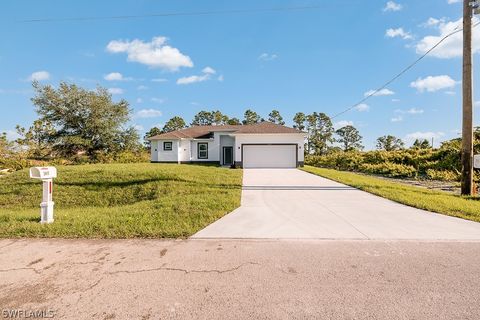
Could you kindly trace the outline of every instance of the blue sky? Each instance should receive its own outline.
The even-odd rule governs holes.
[[[29,126],[36,116],[31,100],[32,93],[30,82],[32,78],[55,85],[64,80],[89,88],[99,85],[110,88],[115,99],[126,98],[134,111],[132,122],[142,133],[155,125],[160,125],[177,114],[189,121],[197,111],[218,109],[232,117],[242,118],[245,110],[250,107],[266,118],[271,109],[279,109],[288,125],[296,112],[324,112],[332,116],[357,102],[369,91],[383,84],[461,22],[462,4],[456,0],[398,1],[362,0],[335,2],[322,0],[300,1],[206,1],[165,1],[143,0],[115,1],[5,0],[0,3],[0,35],[3,43],[0,49],[0,131],[6,131],[12,139],[15,125]],[[352,122],[360,131],[368,148],[373,148],[376,137],[386,134],[396,135],[410,144],[415,137],[435,138],[436,142],[458,136],[461,124],[461,32],[452,37],[380,95],[372,97],[366,104],[334,119],[336,127]],[[319,6],[314,9],[286,11],[108,20],[40,22],[36,23],[20,22],[26,19],[137,15],[157,13],[259,9],[300,6]],[[480,34],[475,30],[474,49],[480,51]],[[480,117],[480,107],[476,107],[476,119]],[[474,76],[476,84],[480,79],[477,71]]]

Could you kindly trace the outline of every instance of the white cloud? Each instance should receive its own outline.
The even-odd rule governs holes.
[[[211,79],[211,76],[217,72],[212,68],[210,67],[205,67],[202,71],[203,75],[194,75],[186,77],[179,78],[176,83],[180,85],[185,85],[194,83],[203,82]]]
[[[403,121],[403,117],[399,115],[400,116],[398,116],[391,118],[391,122],[399,122]]]
[[[399,99],[395,99],[395,98],[390,101],[394,102],[398,102],[401,100]]]
[[[417,80],[410,83],[410,87],[415,88],[420,92],[424,92],[425,91],[429,92],[433,92],[444,89],[452,88],[458,83],[447,75],[441,75],[439,76],[429,76],[425,78],[418,78]]]
[[[447,22],[443,19],[438,20],[440,21],[434,26],[438,33],[437,35],[429,35],[422,38],[415,46],[417,54],[424,54],[446,36],[461,28],[463,19],[461,17],[459,20]],[[461,31],[450,36],[446,39],[430,53],[430,56],[445,59],[463,56],[462,55],[463,49],[463,35]],[[480,52],[480,33],[477,29],[473,29],[472,44],[472,52],[475,53]],[[476,23],[480,20],[477,18],[473,18],[473,23]]]
[[[38,72],[34,72],[29,76],[28,80],[31,81],[44,81],[50,79],[50,75],[49,72],[45,71],[36,71]]]
[[[143,103],[143,99],[141,98],[137,98],[136,101],[136,103]]]
[[[454,95],[457,93],[454,91],[445,91],[444,93],[448,95]]]
[[[140,90],[147,90],[148,88],[149,87],[142,85],[140,85],[135,89]]]
[[[399,11],[404,7],[400,4],[396,3],[393,1],[388,1],[383,9],[384,12],[393,11]]]
[[[208,74],[215,74],[216,72],[213,68],[206,66],[208,67],[205,67],[202,71],[203,73]]]
[[[403,30],[403,28],[401,28],[393,29],[391,28],[386,30],[385,36],[391,38],[399,37],[405,40],[408,40],[413,38],[413,37],[410,33]]]
[[[354,108],[358,111],[361,112],[365,112],[370,110],[370,106],[366,104],[363,103],[358,105]]]
[[[128,81],[133,79],[128,77],[127,78],[122,75],[121,73],[117,72],[113,72],[104,76],[104,79],[108,81]]]
[[[423,114],[424,112],[424,110],[423,109],[411,108],[407,110],[406,113],[411,114]]]
[[[480,107],[480,101],[475,101],[474,104],[475,107]]]
[[[21,138],[21,137],[16,131],[12,130],[8,130],[4,131],[0,131],[1,132],[5,132],[7,140],[12,141],[16,140],[17,139]]]
[[[137,39],[132,41],[114,40],[109,42],[106,49],[112,53],[127,53],[127,60],[144,64],[150,67],[157,67],[165,70],[176,71],[182,67],[193,67],[193,63],[189,56],[183,54],[177,49],[166,44],[168,38],[159,36],[161,37],[154,37],[151,42],[147,42]]]
[[[184,85],[189,84],[206,81],[209,80],[210,76],[207,74],[203,74],[205,75],[196,75],[185,77],[179,78],[176,83],[180,85]]]
[[[449,4],[453,4],[462,2],[464,0],[447,0],[448,5]]]
[[[141,109],[143,110],[139,110],[135,115],[136,118],[153,118],[162,116],[162,112],[160,110],[152,109]]]
[[[433,138],[438,139],[444,136],[446,134],[443,132],[423,132],[417,131],[419,132],[414,132],[406,135],[404,139],[407,143],[415,141],[417,139],[422,140],[420,139],[425,139],[429,141]]]
[[[124,92],[124,90],[120,88],[108,88],[108,92],[113,95],[117,95],[125,93]]]
[[[421,25],[427,27],[431,27],[438,26],[440,24],[445,22],[445,18],[438,19],[436,18],[430,17],[426,22]]]
[[[169,80],[162,78],[155,78],[150,80],[153,82],[166,82]]]
[[[258,58],[258,60],[266,61],[270,61],[274,60],[278,58],[278,55],[276,54],[262,53]]]
[[[155,98],[151,98],[151,101],[157,103],[161,104],[165,102],[165,99],[157,98],[153,97]]]
[[[135,123],[134,128],[138,131],[144,131],[144,127],[142,125],[136,124]]]
[[[396,93],[388,89],[384,88],[385,89],[382,89],[377,92],[375,91],[377,90],[370,90],[364,93],[365,98],[367,96],[373,95],[374,96],[384,96],[393,95]]]
[[[354,125],[353,121],[344,120],[340,120],[342,121],[339,121],[334,124],[334,128],[338,129],[349,125],[353,126]]]
[[[219,75],[217,79],[218,81],[223,82],[224,80],[224,76],[223,75]]]

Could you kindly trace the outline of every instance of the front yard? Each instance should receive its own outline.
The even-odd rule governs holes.
[[[317,167],[305,166],[304,171],[324,177],[356,188],[406,205],[430,211],[480,222],[480,197],[473,198],[464,197],[441,191],[435,191],[424,188],[407,185],[361,174]]]
[[[22,170],[1,178],[0,191],[0,237],[124,238],[140,237],[149,238],[172,238],[189,236],[236,208],[240,205],[242,177],[242,170],[232,170],[211,166],[141,163],[143,164],[106,164],[57,167],[59,176],[54,181],[55,222],[49,225],[40,225],[39,206],[41,199],[41,181],[30,179],[27,170]]]

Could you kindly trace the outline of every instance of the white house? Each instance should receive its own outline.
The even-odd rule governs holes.
[[[238,125],[196,126],[151,137],[151,162],[196,163],[213,163],[244,168],[295,168],[304,164],[304,142],[306,134],[296,129],[268,122],[263,122],[252,125]]]

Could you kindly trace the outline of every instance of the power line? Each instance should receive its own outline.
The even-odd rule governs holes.
[[[463,28],[459,29],[461,25],[459,25],[450,33],[445,36],[416,60],[405,68],[403,70],[381,86],[375,90],[371,92],[362,99],[350,107],[338,113],[331,117],[331,120],[341,115],[350,111],[366,101],[379,92],[384,89],[404,74],[411,69],[429,54],[442,43],[447,39],[453,35],[463,30]],[[473,27],[474,28],[480,24],[480,20],[479,22],[475,23]]]
[[[265,12],[276,12],[295,11],[314,10],[323,8],[327,5],[315,5],[311,6],[282,7],[259,9],[240,9],[228,10],[206,11],[178,12],[145,14],[135,15],[104,16],[92,17],[80,17],[58,18],[43,18],[19,20],[18,22],[28,23],[51,22],[83,21],[117,20],[137,19],[146,18],[165,17],[188,16],[202,16],[211,15],[234,14],[260,13]]]

